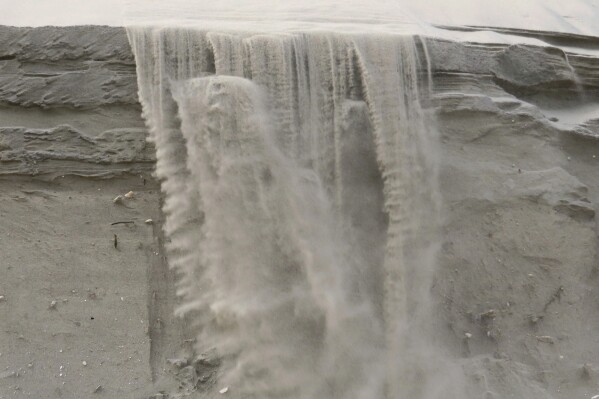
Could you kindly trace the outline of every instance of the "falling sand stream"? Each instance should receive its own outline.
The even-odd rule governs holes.
[[[450,387],[456,384],[432,338],[430,293],[439,245],[440,208],[437,137],[433,119],[422,109],[429,87],[425,41],[417,36],[376,32],[337,32],[333,29],[287,32],[207,28],[189,26],[138,24],[127,29],[137,62],[140,99],[157,153],[157,171],[165,197],[166,233],[169,238],[169,264],[180,273],[178,292],[184,304],[177,311],[195,321],[198,351],[215,350],[222,360],[218,386],[230,387],[227,395],[232,398],[379,399],[461,398]]]

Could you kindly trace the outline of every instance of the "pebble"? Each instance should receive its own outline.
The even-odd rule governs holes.
[[[51,301],[49,308],[50,309],[56,309],[57,303],[57,302],[58,301],[55,300]]]
[[[85,366],[87,366],[87,362],[86,361],[82,361],[82,365]]]
[[[130,191],[123,196],[128,199],[132,199],[135,195],[136,194],[132,191]]]
[[[4,302],[6,300],[4,295],[0,295],[0,302]]]
[[[124,200],[124,197],[121,195],[119,195],[113,199],[113,203],[118,204],[122,204]]]
[[[224,394],[228,392],[229,388],[227,387],[222,388],[219,392],[220,394]]]
[[[153,224],[153,220],[151,219],[147,219],[146,221],[145,219],[145,224],[149,224],[149,225]]]
[[[465,335],[466,338],[468,339],[472,338],[472,334],[468,332],[466,332]]]

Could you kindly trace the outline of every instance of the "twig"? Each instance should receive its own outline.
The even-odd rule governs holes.
[[[134,224],[134,221],[117,221],[119,222],[115,222],[111,223],[111,225],[126,224]]]

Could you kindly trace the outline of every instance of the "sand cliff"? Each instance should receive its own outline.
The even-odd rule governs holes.
[[[154,150],[145,140],[146,131],[137,99],[135,64],[124,29],[103,27],[31,28],[0,27],[0,273],[0,396],[27,395],[43,398],[103,396],[149,397],[152,381],[181,372],[165,360],[183,354],[188,344],[184,324],[173,319],[174,279],[163,254],[159,188],[153,176]],[[427,40],[434,88],[428,111],[436,113],[442,140],[441,180],[445,211],[441,265],[435,277],[434,296],[438,306],[438,338],[468,372],[472,397],[572,398],[599,395],[599,365],[592,364],[599,356],[599,307],[596,212],[599,199],[599,55],[599,39],[565,34],[518,32],[542,40],[546,45],[485,44]],[[213,374],[199,375],[190,376],[199,390],[213,382]],[[114,204],[113,198],[131,191],[135,194]]]

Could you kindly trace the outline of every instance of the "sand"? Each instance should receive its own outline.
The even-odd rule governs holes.
[[[146,133],[137,100],[133,58],[123,29],[99,27],[27,29],[0,28],[0,366],[0,397],[78,398],[93,397],[147,398],[161,391],[205,397],[206,387],[214,387],[217,369],[213,359],[202,358],[190,363],[193,329],[171,315],[176,306],[174,273],[168,270],[163,248],[161,197],[153,174],[153,149],[145,144]],[[561,49],[521,46],[456,43],[443,40],[428,42],[436,91],[427,109],[438,117],[442,143],[441,186],[445,210],[442,253],[433,291],[437,305],[438,341],[468,376],[470,398],[569,398],[599,395],[599,312],[597,230],[599,127],[593,112],[570,112],[589,109],[598,101],[597,60],[588,52],[599,48],[596,38],[544,34],[534,39],[567,46],[568,58]],[[59,86],[71,76],[89,82],[89,86]],[[112,199],[133,190],[134,198],[117,206]],[[127,137],[124,143],[110,137]],[[110,225],[121,220],[134,223]]]

